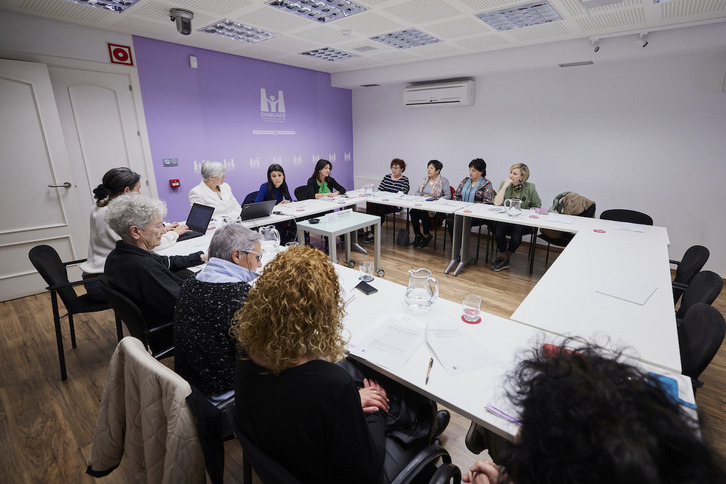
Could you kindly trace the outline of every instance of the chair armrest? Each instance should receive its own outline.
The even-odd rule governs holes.
[[[147,330],[148,334],[152,334],[166,329],[173,326],[175,322],[171,321],[173,322],[166,323],[162,325],[156,326],[149,329]]]
[[[63,265],[66,266],[77,264],[87,261],[87,259],[81,259],[79,260],[70,261],[66,262],[63,262]]]
[[[675,265],[679,265],[681,261],[674,260],[670,259],[669,262],[670,264]]]
[[[87,282],[88,281],[82,280],[78,281],[75,281],[66,283],[58,284],[46,287],[47,290],[51,291],[55,291],[59,289],[81,285]]]
[[[439,466],[429,482],[429,484],[449,484],[453,478],[453,483],[456,484],[460,483],[462,475],[460,470],[457,466],[452,463],[447,463]]]
[[[443,447],[436,445],[430,445],[419,452],[390,484],[405,484],[413,482],[420,472],[430,465],[433,464],[440,458],[447,464],[451,463],[451,458],[448,452]]]
[[[680,282],[672,281],[672,287],[675,289],[679,289],[683,291],[684,291],[688,288],[688,284],[685,284]]]

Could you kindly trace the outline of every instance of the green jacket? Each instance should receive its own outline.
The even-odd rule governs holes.
[[[534,184],[529,182],[525,182],[521,185],[521,189],[516,190],[517,196],[513,185],[508,186],[505,192],[505,199],[515,198],[519,198],[522,200],[521,209],[528,209],[532,207],[541,207],[542,203]],[[500,183],[499,191],[501,191],[504,181]]]

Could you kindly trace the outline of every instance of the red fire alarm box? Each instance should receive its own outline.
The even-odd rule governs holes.
[[[178,188],[180,187],[180,183],[179,179],[170,179],[169,182],[171,188]]]

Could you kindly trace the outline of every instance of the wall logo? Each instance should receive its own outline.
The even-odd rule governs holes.
[[[344,161],[351,161],[351,153],[344,153]]]
[[[332,162],[336,161],[336,154],[334,153],[329,153],[328,158],[328,160]]]
[[[282,156],[273,156],[272,158],[272,162],[276,164],[282,164],[283,158]]]
[[[273,95],[268,96],[265,88],[260,88],[260,101],[261,117],[263,121],[278,122],[284,122],[286,118],[286,110],[284,98],[284,94],[282,90],[278,90],[277,96]]]
[[[315,163],[322,158],[320,156],[319,154],[314,154],[313,153],[312,158],[313,163]]]
[[[260,162],[259,157],[253,158],[254,157],[250,157],[250,167],[254,168],[256,167],[260,167]]]
[[[226,158],[221,161],[225,169],[229,169],[234,170],[235,168],[235,162],[233,158],[227,160]],[[203,163],[207,161],[217,161],[215,160],[203,160],[199,162],[195,159],[193,162],[194,172],[200,172]]]
[[[293,163],[295,166],[299,166],[302,165],[302,155],[294,155],[293,158]]]

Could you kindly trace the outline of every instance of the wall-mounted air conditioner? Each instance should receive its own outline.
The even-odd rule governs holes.
[[[410,85],[404,88],[404,105],[410,107],[445,106],[466,106],[474,104],[475,85],[473,80],[466,80],[462,81],[454,81],[438,83]]]

